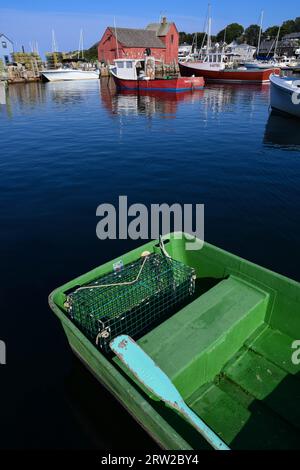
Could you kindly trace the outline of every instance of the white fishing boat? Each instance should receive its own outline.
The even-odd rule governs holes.
[[[300,80],[296,78],[286,77],[281,77],[277,75],[271,75],[270,79],[271,83],[271,107],[275,110],[277,110],[300,118]]]
[[[64,68],[59,68],[61,69],[47,70],[42,72],[42,77],[50,82],[57,81],[83,80],[99,79],[99,71],[95,70],[89,70],[87,71],[78,69]]]
[[[224,50],[220,51],[218,45],[216,46],[216,50],[212,51],[211,37],[212,25],[212,20],[210,14],[210,5],[209,7],[208,21],[207,32],[207,45],[201,49],[200,53],[187,56],[184,60],[179,61],[180,68],[189,71],[204,72],[220,72],[225,70],[227,59]]]

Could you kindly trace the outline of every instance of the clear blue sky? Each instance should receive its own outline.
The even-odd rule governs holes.
[[[202,30],[207,10],[208,1],[191,0],[187,1],[167,0],[152,0],[148,2],[133,0],[75,0],[70,1],[58,0],[0,0],[0,31],[4,33],[15,42],[16,49],[20,49],[23,44],[28,51],[30,42],[37,40],[41,54],[51,49],[51,29],[55,30],[59,50],[69,50],[78,48],[80,27],[84,30],[85,47],[88,47],[100,39],[104,30],[107,25],[112,25],[115,17],[118,26],[129,27],[143,27],[149,22],[157,21],[161,13],[165,14],[170,20],[175,21],[179,30],[190,32]],[[248,2],[241,0],[211,0],[213,21],[213,31],[217,32],[227,24],[233,22],[238,22],[246,26],[252,23],[258,23],[261,10],[265,11],[264,27],[282,23],[282,21],[300,16],[300,0],[291,0],[284,2],[277,0],[252,0]]]

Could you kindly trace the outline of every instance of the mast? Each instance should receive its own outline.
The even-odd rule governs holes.
[[[54,29],[52,29],[52,52],[54,53],[58,51],[57,48],[57,44],[56,40],[55,33]]]
[[[83,52],[84,48],[83,33],[83,29],[81,29],[80,32],[79,44],[78,55],[78,60],[80,57],[80,52],[83,60],[84,57],[84,53]]]
[[[207,36],[207,53],[208,55],[211,48],[211,5],[209,2],[208,7],[208,19]]]
[[[260,29],[259,34],[258,45],[257,52],[257,56],[259,56],[261,41],[262,31],[264,15],[264,11],[262,11],[261,16]]]
[[[274,52],[274,58],[277,58],[275,57],[276,55],[278,46],[281,29],[281,27],[280,25],[277,36],[276,41]]]
[[[207,52],[208,54],[211,48],[211,28],[212,24],[211,13],[211,5],[209,2],[208,9],[208,27],[207,36],[208,34],[207,43]]]
[[[114,24],[115,34],[116,44],[117,56],[117,60],[119,57],[119,53],[118,38],[117,34],[116,21],[115,16],[114,18]]]

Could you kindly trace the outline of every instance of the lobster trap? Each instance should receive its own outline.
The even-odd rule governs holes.
[[[91,341],[106,353],[110,352],[109,343],[115,337],[121,334],[126,334],[136,339],[168,316],[174,309],[185,301],[188,297],[193,295],[195,290],[195,270],[161,253],[149,253],[124,267],[121,263],[117,270],[101,277],[86,285],[80,286],[72,292],[68,292],[65,307],[71,319]]]

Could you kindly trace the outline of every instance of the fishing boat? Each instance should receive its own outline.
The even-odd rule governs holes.
[[[271,75],[270,79],[271,83],[271,107],[274,109],[300,118],[300,80],[296,78],[290,77],[280,77],[276,75]]]
[[[212,25],[211,12],[210,14],[211,8],[209,4],[208,22],[207,25],[207,31],[205,37],[207,36],[207,43],[204,47],[204,40],[200,50],[193,53],[188,56],[182,60],[179,60],[180,71],[183,75],[187,73],[187,76],[194,75],[199,76],[200,73],[204,77],[209,77],[210,74],[214,74],[224,70],[226,65],[227,58],[224,52],[219,50],[219,48],[213,51],[211,41],[211,31]]]
[[[110,72],[118,89],[129,90],[151,90],[175,92],[204,89],[204,80],[201,76],[195,77],[176,76],[176,77],[169,76],[158,78],[155,71],[155,59],[150,56],[145,56],[144,60],[138,59],[116,59],[113,66],[110,67]]]
[[[223,83],[257,84],[268,83],[272,74],[280,74],[280,68],[258,69],[248,69],[244,67],[234,68],[226,68],[220,71],[216,70],[203,70],[199,71],[196,65],[192,62],[186,63],[180,62],[180,70],[182,74],[186,76],[199,75],[203,76],[204,80],[208,82]]]
[[[201,51],[198,58],[190,60],[179,61],[180,73],[185,76],[202,76],[206,82],[233,83],[265,83],[269,82],[269,78],[272,73],[280,73],[280,69],[270,66],[266,69],[257,67],[249,69],[244,66],[235,68],[231,68],[229,64],[226,64],[227,58],[225,53],[217,47],[216,51],[212,51],[211,36],[212,21],[210,15],[210,7],[209,9],[209,13],[207,33],[207,44],[204,51]]]
[[[148,243],[65,284],[50,294],[49,305],[61,323],[71,347],[75,354],[162,448],[173,450],[208,449],[299,449],[300,435],[299,381],[300,373],[300,284],[202,241],[176,233]],[[105,414],[99,426],[105,427]],[[193,250],[186,246],[193,242]]]
[[[50,70],[46,70],[41,72],[42,78],[49,82],[60,81],[85,80],[99,79],[99,71],[95,70],[84,70],[68,68],[60,68],[58,69]]]

